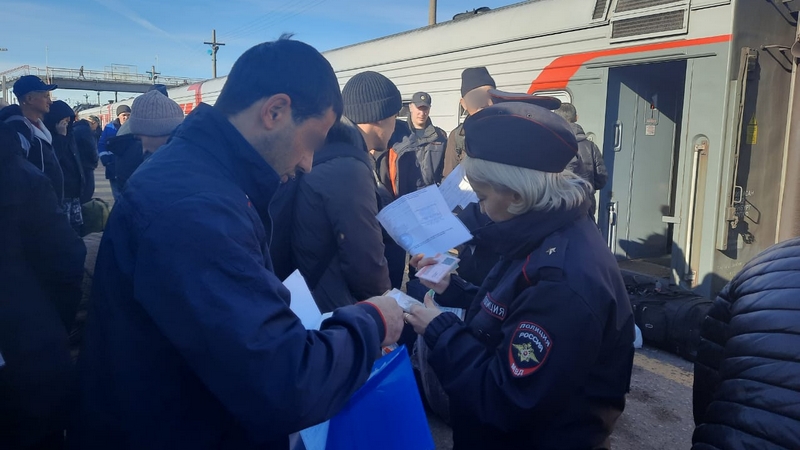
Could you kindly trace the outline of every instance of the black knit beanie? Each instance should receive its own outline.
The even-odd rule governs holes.
[[[118,116],[124,113],[131,113],[131,108],[127,105],[119,105],[116,109],[116,115]]]
[[[468,68],[463,71],[461,78],[462,78],[461,91],[462,99],[469,92],[476,88],[483,86],[491,86],[492,88],[496,88],[495,82],[485,67],[476,67],[474,68]]]
[[[367,71],[358,74],[351,78],[345,85],[342,91],[344,107],[343,115],[356,124],[374,123],[392,116],[398,113],[402,107],[402,100],[400,92],[394,83],[383,75],[372,71]]]

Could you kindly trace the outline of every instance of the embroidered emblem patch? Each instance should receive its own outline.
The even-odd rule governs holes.
[[[533,373],[543,365],[547,358],[552,347],[552,343],[548,333],[537,324],[529,322],[521,322],[512,336],[509,349],[509,361],[512,374],[516,377],[524,377]]]
[[[489,314],[501,320],[504,320],[506,315],[506,307],[494,301],[488,293],[481,303],[482,308]]]

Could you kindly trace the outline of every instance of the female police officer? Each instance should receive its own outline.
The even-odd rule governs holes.
[[[426,295],[426,307],[417,306],[404,316],[430,347],[428,360],[449,396],[455,449],[607,449],[613,426],[622,411],[632,369],[634,329],[632,312],[617,264],[586,212],[587,189],[582,180],[564,168],[576,154],[577,142],[567,122],[528,97],[529,104],[518,101],[495,104],[466,119],[465,128],[467,158],[461,163],[479,199],[481,210],[493,221],[484,234],[503,256],[478,289],[454,275],[431,287],[436,293],[434,301],[444,306],[468,307],[464,323],[452,313],[442,313]],[[421,268],[434,262],[417,255],[411,262]]]

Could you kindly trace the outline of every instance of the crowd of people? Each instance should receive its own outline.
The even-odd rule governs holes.
[[[461,104],[468,118],[448,135],[430,120],[433,99],[426,91],[412,94],[407,120],[397,120],[404,101],[394,81],[370,70],[352,76],[342,89],[329,62],[309,45],[284,37],[250,48],[236,61],[214,106],[199,104],[189,116],[158,86],[116,110],[117,117],[103,128],[95,116],[79,120],[66,103],[51,101],[52,86],[35,77],[24,76],[13,85],[19,104],[0,109],[0,284],[0,447],[17,449],[184,448],[289,449],[292,434],[333,417],[366,380],[385,346],[399,342],[420,358],[420,390],[433,403],[445,403],[456,450],[500,448],[610,448],[610,436],[624,408],[633,366],[634,316],[619,269],[596,225],[594,195],[609,179],[599,150],[578,124],[576,107],[553,98],[501,92],[486,67],[465,68],[461,78]],[[415,271],[436,263],[435,255],[408,255],[377,222],[377,212],[400,196],[440,182],[460,165],[479,201],[455,212],[474,237],[458,249],[459,270],[436,283],[414,278]],[[103,163],[115,200],[97,255],[77,362],[70,356],[69,337],[75,328],[87,251],[81,236],[82,207],[93,195],[98,158]],[[318,330],[307,330],[290,308],[290,293],[281,281],[298,269],[322,312],[333,312]],[[385,292],[400,287],[424,303],[404,310]],[[724,347],[729,310],[717,309],[714,344]],[[699,398],[705,419],[719,411],[720,397]],[[700,424],[696,438],[711,443],[721,424]],[[711,366],[713,389],[722,389],[724,374],[718,364]],[[466,309],[464,318],[441,310],[442,306]],[[724,293],[728,309],[739,284]]]

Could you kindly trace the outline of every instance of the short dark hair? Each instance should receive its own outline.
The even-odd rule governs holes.
[[[560,107],[553,112],[560,116],[566,120],[570,123],[575,123],[577,120],[577,113],[576,109],[573,104],[569,103],[562,103]]]
[[[343,102],[337,78],[331,65],[316,49],[305,43],[289,39],[290,36],[283,35],[278,40],[259,44],[251,48],[241,55],[234,64],[217,100],[214,107],[227,116],[234,115],[246,109],[259,100],[281,93],[288,95],[292,101],[292,116],[295,121],[301,122],[308,118],[321,116],[328,108],[332,108],[338,119],[343,112]]]

